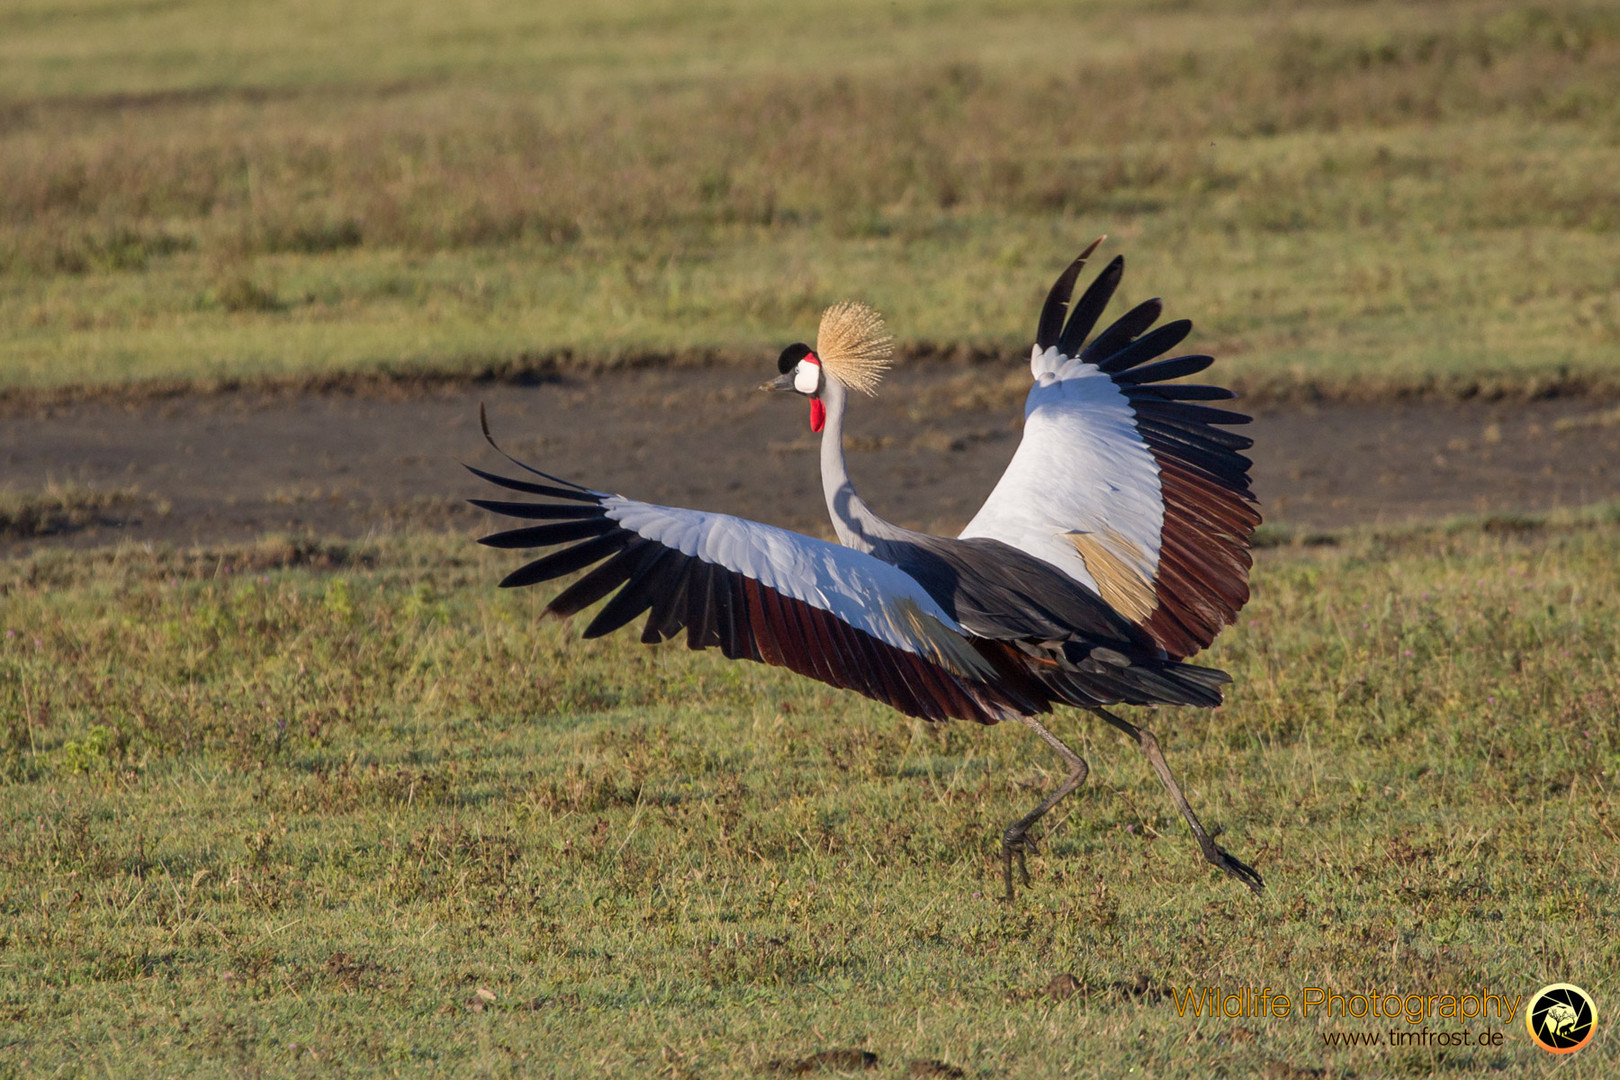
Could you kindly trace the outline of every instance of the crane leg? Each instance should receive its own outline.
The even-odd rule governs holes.
[[[1025,861],[1026,848],[1034,848],[1034,841],[1027,837],[1027,830],[1056,804],[1080,786],[1088,775],[1089,767],[1083,759],[1033,717],[1019,718],[1063,758],[1071,771],[1063,783],[1035,808],[1006,829],[1002,839],[1002,853],[1005,900],[1010,902],[1015,899],[1012,871],[1013,856],[1016,852],[1019,870],[1024,886],[1029,888],[1030,882]]]
[[[1130,737],[1136,740],[1188,824],[1206,860],[1244,883],[1257,895],[1263,890],[1264,882],[1259,873],[1221,848],[1202,826],[1180,789],[1164,758],[1154,735],[1147,729],[1138,727],[1100,708],[1092,707],[1091,711]]]

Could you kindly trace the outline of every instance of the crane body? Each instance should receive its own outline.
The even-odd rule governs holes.
[[[1247,440],[1223,429],[1249,417],[1192,403],[1234,397],[1224,388],[1167,381],[1208,367],[1206,355],[1157,360],[1190,332],[1185,320],[1157,327],[1158,300],[1137,306],[1087,342],[1123,271],[1117,257],[1068,312],[1073,286],[1095,243],[1058,278],[1043,308],[1031,357],[1032,385],[1021,444],[996,487],[960,537],[931,536],[885,521],[859,497],[844,465],[843,426],[851,389],[873,393],[892,349],[880,318],[863,304],[837,304],[824,315],[815,348],[795,343],[779,357],[779,376],[762,387],[809,397],[827,506],[839,544],[728,515],[653,505],[565,481],[508,458],[537,480],[471,470],[496,485],[547,501],[472,500],[486,510],[541,523],[494,534],[480,542],[503,549],[558,548],[509,573],[501,586],[520,587],[587,571],[548,603],[547,613],[566,617],[606,599],[583,633],[600,637],[646,614],[641,640],[654,644],[684,634],[689,647],[781,666],[930,721],[1022,722],[1060,755],[1068,771],[1064,782],[1002,834],[1004,896],[1013,900],[1013,859],[1026,886],[1030,827],[1085,780],[1089,766],[1039,719],[1061,704],[1087,710],[1136,741],[1185,818],[1205,859],[1259,892],[1261,875],[1217,845],[1186,801],[1151,732],[1107,711],[1114,704],[1218,706],[1227,674],[1185,662],[1231,620],[1247,598],[1248,541],[1260,519],[1248,483]]]

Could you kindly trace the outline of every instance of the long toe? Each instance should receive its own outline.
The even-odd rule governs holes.
[[[1226,872],[1244,883],[1257,896],[1264,890],[1264,881],[1260,874],[1253,868],[1217,846],[1216,851],[1219,857],[1212,862]]]

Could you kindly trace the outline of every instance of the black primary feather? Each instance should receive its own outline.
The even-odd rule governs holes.
[[[516,588],[554,579],[584,568],[604,558],[623,547],[629,534],[614,532],[587,542],[555,552],[527,564],[508,575],[498,585],[502,588]]]
[[[1114,379],[1116,384],[1127,386],[1159,382],[1182,377],[1203,371],[1213,363],[1213,356],[1192,354],[1140,366],[1118,373]]]
[[[562,505],[516,502],[499,500],[468,499],[473,506],[520,519],[543,520],[583,519],[604,516],[605,511],[598,505],[593,504],[581,505],[570,504]]]
[[[1097,363],[1104,371],[1109,370],[1105,362],[1156,322],[1162,312],[1162,300],[1155,298],[1143,302],[1123,315],[1101,333],[1081,352],[1081,359]]]
[[[490,473],[470,465],[463,465],[473,474],[498,486],[524,493],[582,502],[594,502],[600,497],[599,493],[593,493],[583,489],[572,490],[537,484],[531,482]]]
[[[606,494],[599,492],[592,492],[582,486],[535,468],[515,458],[498,445],[492,436],[487,419],[486,405],[480,402],[480,421],[482,433],[489,445],[515,466],[554,483],[585,493],[597,495]]]
[[[581,521],[568,521],[507,531],[480,538],[478,542],[483,545],[501,549],[515,549],[555,545],[600,535],[618,528],[614,522],[604,516]]]
[[[1192,330],[1191,320],[1179,319],[1165,324],[1144,334],[1127,344],[1111,355],[1096,353],[1098,357],[1097,366],[1103,371],[1111,374],[1121,373],[1154,359],[1180,344]]]
[[[600,610],[581,635],[587,639],[603,636],[623,626],[649,608],[654,598],[652,590],[647,587],[649,583],[656,584],[658,577],[656,570],[672,556],[676,559],[686,558],[677,552],[654,543],[649,545],[641,552],[632,572],[624,585]]]
[[[1095,279],[1073,308],[1069,321],[1058,342],[1059,352],[1070,357],[1077,357],[1082,346],[1116,291],[1122,277],[1124,262],[1123,256],[1116,256]]]
[[[1239,396],[1233,391],[1224,387],[1199,384],[1185,384],[1174,383],[1143,385],[1131,388],[1131,397],[1136,398],[1149,398],[1162,401],[1232,400]]]
[[[1252,418],[1245,414],[1205,406],[1175,402],[1166,402],[1155,406],[1155,411],[1161,418],[1189,426],[1198,425],[1201,434],[1218,438],[1220,433],[1202,428],[1202,425],[1239,425],[1251,423]]]
[[[1091,255],[1107,236],[1103,236],[1092,242],[1065,270],[1053,285],[1043,305],[1038,324],[1036,339],[1037,346],[1043,351],[1058,344],[1064,323],[1064,319],[1077,277]]]
[[[1223,440],[1200,436],[1183,427],[1153,419],[1152,414],[1138,411],[1136,426],[1150,446],[1160,444],[1175,459],[1199,469],[1236,490],[1248,488],[1247,472],[1252,464],[1249,459],[1235,452],[1252,447],[1252,439],[1214,428],[1205,429],[1205,436],[1226,436]]]
[[[609,534],[604,540],[618,540],[617,548],[602,545],[601,550],[612,556],[571,585],[551,601],[547,608],[549,613],[562,617],[571,616],[601,599],[624,583],[637,566],[637,551],[652,542],[639,539],[626,532]],[[591,561],[603,557],[599,553]]]

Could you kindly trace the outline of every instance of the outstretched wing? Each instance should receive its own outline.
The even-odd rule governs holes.
[[[1045,696],[989,646],[982,652],[916,581],[901,570],[862,552],[733,516],[657,506],[556,481],[542,484],[472,469],[474,473],[501,487],[552,500],[544,502],[473,500],[475,506],[513,517],[544,522],[484,537],[480,542],[496,548],[559,548],[516,569],[500,583],[504,588],[531,585],[595,566],[549,602],[547,612],[566,617],[608,597],[584,632],[586,637],[605,635],[647,612],[641,640],[655,644],[685,631],[689,648],[718,648],[729,658],[762,661],[874,698],[910,715],[936,720],[953,717],[986,723],[1050,709]]]
[[[1223,429],[1250,421],[1248,416],[1194,403],[1236,397],[1225,388],[1168,382],[1204,370],[1214,359],[1192,354],[1151,363],[1181,343],[1192,328],[1187,319],[1152,328],[1163,308],[1157,298],[1140,304],[1084,344],[1122,278],[1123,257],[1114,258],[1064,318],[1077,276],[1095,243],[1061,275],[1044,304],[1030,361],[1035,383],[1027,399],[1023,439],[1001,480],[961,536],[995,538],[1034,555],[1096,591],[1109,605],[1144,629],[1173,658],[1184,658],[1206,647],[1248,599],[1249,541],[1260,520],[1248,479],[1250,439]]]

